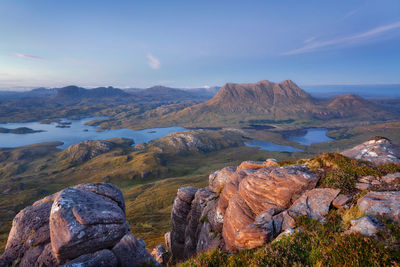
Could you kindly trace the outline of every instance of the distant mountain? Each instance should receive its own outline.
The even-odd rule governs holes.
[[[170,101],[174,102],[179,101],[193,101],[200,102],[205,101],[211,98],[211,96],[199,94],[195,92],[192,92],[188,90],[173,88],[158,85],[145,89],[130,89],[126,91],[138,98],[147,101]]]
[[[56,96],[56,98],[101,98],[124,97],[128,97],[131,95],[127,93],[120,89],[115,88],[111,87],[100,87],[92,89],[87,89],[75,86],[69,86],[58,89]]]
[[[287,80],[279,83],[275,83],[266,80],[255,83],[239,84],[229,83],[225,84],[211,100],[200,104],[188,107],[166,118],[175,121],[179,121],[185,123],[207,122],[212,123],[218,122],[238,123],[238,121],[254,120],[261,121],[278,121],[291,119],[296,120],[322,120],[348,118],[352,119],[359,118],[364,120],[385,119],[390,118],[393,114],[389,111],[376,103],[373,103],[355,95],[345,95],[326,100],[323,100],[315,98],[297,86],[294,82]]]
[[[57,91],[57,89],[38,88],[28,91],[24,91],[20,92],[16,91],[0,91],[0,97],[5,98],[11,99],[22,98],[33,98],[50,97],[56,95]]]
[[[193,88],[183,89],[185,90],[192,93],[196,94],[201,95],[212,97],[216,95],[220,89],[222,87],[217,86],[213,86],[211,87]]]
[[[357,85],[305,85],[301,87],[315,97],[326,98],[338,96],[342,94],[355,94],[367,98],[400,98],[400,84],[359,84]]]

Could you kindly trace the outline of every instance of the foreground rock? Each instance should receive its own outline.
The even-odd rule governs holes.
[[[23,266],[58,266],[62,264],[66,266],[138,266],[143,263],[148,262],[157,263],[146,250],[144,241],[137,239],[128,232],[129,226],[125,218],[125,206],[121,191],[113,185],[104,183],[96,184],[83,184],[63,190],[55,194],[45,198],[22,210],[14,219],[4,254],[0,257],[0,266],[18,265]]]
[[[341,153],[345,156],[359,160],[369,161],[375,164],[379,164],[390,163],[400,164],[400,150],[399,146],[392,143],[389,139],[382,137],[375,137],[375,138],[356,146],[353,148],[346,150]]]
[[[383,192],[370,192],[366,195],[358,200],[357,202],[359,209],[367,215],[374,216],[378,216],[385,217],[394,221],[400,224],[400,191],[385,191]]]
[[[359,218],[351,221],[351,225],[350,232],[357,232],[367,236],[374,236],[380,230],[384,229],[384,227],[375,219],[373,217],[365,216],[366,217]]]

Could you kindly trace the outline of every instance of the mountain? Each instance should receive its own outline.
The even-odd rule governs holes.
[[[56,96],[56,98],[101,98],[124,97],[128,97],[131,95],[127,93],[120,89],[115,88],[111,87],[100,87],[92,89],[87,89],[75,86],[69,86],[58,89]]]
[[[212,97],[216,95],[220,89],[222,87],[216,86],[206,86],[208,87],[197,88],[193,88],[183,89],[185,90],[192,93],[196,94],[201,95]]]
[[[27,91],[20,92],[16,91],[0,91],[0,96],[1,98],[10,99],[29,98],[33,98],[50,97],[56,95],[57,91],[57,89],[38,88]]]
[[[371,102],[355,95],[344,95],[329,99],[319,99],[315,98],[297,86],[293,81],[287,80],[277,83],[264,80],[256,83],[237,84],[231,83],[225,84],[213,98],[206,102],[196,105],[188,107],[176,113],[170,115],[164,119],[186,123],[229,124],[237,124],[241,121],[273,122],[277,122],[287,120],[308,121],[312,120],[351,119],[373,120],[375,119],[386,120],[393,117],[392,112],[376,103]]]

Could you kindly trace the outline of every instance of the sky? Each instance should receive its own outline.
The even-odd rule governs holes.
[[[111,86],[122,88],[142,88],[160,84],[166,86],[183,88],[222,85],[227,82],[255,82],[261,80],[279,81],[290,79],[301,85],[338,84],[400,84],[400,0],[340,0],[330,1],[312,0],[214,1],[186,1],[86,0],[0,0],[0,90],[30,87],[59,87],[73,84],[86,87]]]

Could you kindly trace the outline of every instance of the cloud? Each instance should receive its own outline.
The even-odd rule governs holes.
[[[150,67],[151,68],[155,70],[160,68],[161,67],[161,63],[160,63],[159,59],[158,59],[154,56],[151,54],[149,53],[147,54],[148,64]]]
[[[344,15],[341,19],[338,20],[341,21],[353,16],[358,13],[360,12],[361,8],[361,7],[358,8],[353,10]]]
[[[22,58],[34,59],[41,60],[45,60],[47,59],[42,57],[31,55],[19,53],[16,53],[16,56]]]
[[[319,50],[323,48],[331,48],[341,46],[347,46],[361,43],[367,39],[377,36],[386,32],[400,28],[400,21],[390,24],[374,28],[369,30],[365,32],[354,34],[350,36],[323,41],[313,41],[299,48],[282,53],[280,55],[293,55],[306,53],[310,53]]]
[[[304,39],[304,43],[309,43],[316,39],[316,37],[311,37],[305,40]]]

